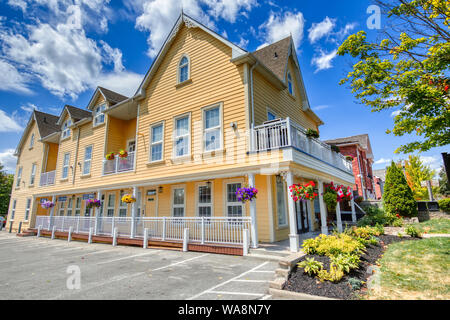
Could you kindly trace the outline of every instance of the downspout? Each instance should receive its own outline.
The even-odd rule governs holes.
[[[75,154],[73,174],[72,180],[72,184],[74,184],[76,171],[77,165],[77,161],[79,148],[80,134],[80,127],[78,127],[77,144]]]
[[[253,85],[253,71],[257,66],[259,63],[259,61],[257,61],[250,69],[250,84],[251,112],[252,113],[251,118],[251,138],[250,142],[251,150],[253,151],[254,148],[253,143],[254,143],[253,139],[254,121],[255,123],[254,110],[254,104]]]

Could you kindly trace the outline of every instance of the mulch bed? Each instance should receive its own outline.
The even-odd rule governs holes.
[[[357,299],[366,289],[366,284],[363,285],[360,290],[353,290],[348,281],[349,278],[355,278],[365,282],[372,275],[366,272],[370,266],[375,264],[379,259],[385,250],[387,245],[397,242],[416,239],[405,237],[401,238],[391,235],[383,235],[379,237],[380,244],[376,245],[369,245],[365,254],[361,256],[361,262],[359,268],[345,275],[339,283],[333,283],[328,281],[320,282],[316,277],[312,277],[296,267],[292,270],[283,288],[285,290],[338,299],[342,299],[346,300]],[[313,255],[305,255],[300,261],[313,257],[317,261],[323,262],[323,268],[329,270],[330,264],[329,258],[325,256]]]

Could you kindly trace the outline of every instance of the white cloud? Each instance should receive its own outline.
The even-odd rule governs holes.
[[[298,48],[303,38],[305,21],[303,14],[300,12],[295,13],[289,12],[285,12],[284,14],[271,12],[270,16],[266,22],[259,26],[259,29],[263,31],[264,37],[264,43],[258,47],[258,49],[291,35],[294,41],[295,46]]]
[[[0,59],[0,90],[17,92],[26,94],[30,94],[32,92],[29,88],[27,84],[27,75],[23,73],[19,73],[15,66],[9,63],[4,60]]]
[[[382,164],[386,164],[391,163],[392,159],[390,159],[380,158],[380,159],[375,161],[374,164],[377,165]]]
[[[393,117],[395,117],[400,114],[402,110],[395,110],[397,111],[393,111],[390,116]]]
[[[138,74],[131,72],[124,71],[120,72],[114,73],[109,73],[99,77],[96,80],[96,85],[105,87],[109,89],[130,97],[134,94],[141,83],[142,79],[143,79],[143,75]]]
[[[441,156],[434,155],[436,156],[420,156],[419,155],[420,159],[425,166],[429,166],[432,170],[437,170],[437,172],[443,163],[442,158]]]
[[[308,31],[309,33],[308,37],[310,42],[313,43],[325,36],[326,36],[332,31],[336,24],[336,19],[331,19],[327,16],[322,22],[318,23],[313,23],[311,27]]]
[[[85,90],[95,88],[99,81],[121,75],[125,75],[128,78],[117,83],[122,86],[129,85],[129,78],[142,76],[131,72],[126,72],[122,63],[122,52],[116,48],[112,48],[106,43],[102,41],[98,42],[86,36],[83,25],[85,20],[90,17],[84,14],[85,10],[79,5],[69,5],[63,13],[64,21],[60,21],[54,24],[38,22],[28,26],[23,34],[7,29],[0,29],[0,42],[2,54],[9,60],[20,66],[19,72],[30,72],[28,81],[37,79],[41,85],[55,95],[63,97],[68,95],[74,99]],[[98,0],[85,0],[81,2],[90,10],[97,10],[105,2]],[[61,5],[56,4],[52,0],[45,3],[56,12],[60,10]],[[105,65],[113,65],[114,71],[105,70]],[[26,86],[16,86],[26,91]],[[10,84],[6,89],[12,90]],[[123,87],[122,91],[131,89]]]
[[[0,163],[4,166],[4,170],[8,173],[14,173],[17,161],[17,159],[14,155],[15,150],[13,149],[7,149],[0,152]]]
[[[316,70],[315,72],[332,68],[332,60],[336,57],[337,53],[337,49],[336,49],[329,53],[328,53],[322,50],[320,50],[320,54],[313,57],[311,64],[316,66]]]
[[[238,46],[245,49],[248,45],[249,44],[249,40],[245,39],[242,37],[240,37],[240,42],[239,40]]]
[[[27,4],[26,1],[22,0],[8,0],[8,5],[19,8],[24,12],[25,12],[27,8]]]
[[[331,106],[327,105],[321,105],[311,108],[315,111],[323,110],[328,108]]]
[[[256,0],[202,0],[209,8],[208,13],[214,17],[217,20],[219,17],[229,22],[234,23],[236,19],[240,14],[246,16],[248,11],[250,11],[253,7],[258,5]]]
[[[37,106],[35,104],[31,103],[27,103],[27,104],[20,107],[20,108],[26,112],[29,112],[30,113],[35,110],[39,110]]]
[[[14,118],[15,117],[7,115],[4,111],[0,109],[0,132],[21,132],[23,129]]]

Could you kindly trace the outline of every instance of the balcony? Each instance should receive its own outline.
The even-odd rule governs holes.
[[[332,151],[330,146],[315,138],[309,138],[306,134],[306,130],[288,118],[284,120],[278,120],[255,127],[252,133],[252,152],[266,151],[288,147],[292,147],[305,153],[330,165],[353,175],[352,168],[352,163],[339,153]]]
[[[40,184],[41,188],[43,186],[54,185],[55,183],[55,181],[56,171],[51,171],[43,173],[42,172],[40,179]]]
[[[103,160],[103,175],[117,174],[118,173],[133,171],[134,169],[134,165],[135,153],[133,152],[128,152],[128,156],[125,158],[121,158],[117,156],[112,160]]]

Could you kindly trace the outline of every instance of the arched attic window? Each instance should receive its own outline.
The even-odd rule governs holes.
[[[190,62],[188,56],[184,55],[183,55],[180,60],[178,67],[178,83],[181,83],[188,80],[190,75]]]
[[[292,79],[291,74],[288,70],[287,76],[288,88],[289,92],[293,97],[294,95],[293,83]]]

